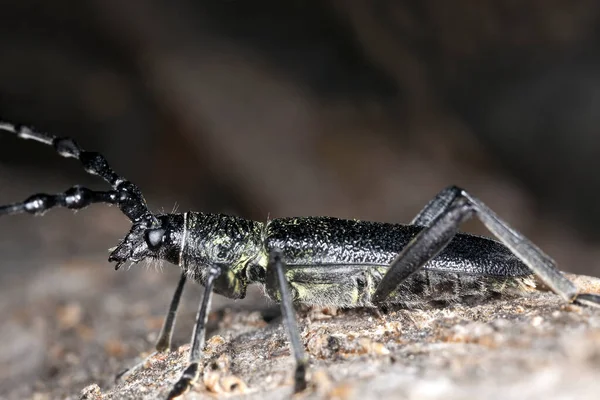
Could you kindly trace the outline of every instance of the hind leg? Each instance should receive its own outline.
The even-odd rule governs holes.
[[[444,249],[458,231],[461,224],[473,216],[477,216],[487,228],[544,282],[549,287],[566,301],[592,306],[600,307],[600,296],[595,294],[579,293],[575,285],[558,270],[554,261],[528,239],[512,228],[482,202],[464,190],[452,185],[438,194],[414,219],[412,223],[425,227],[402,251],[392,263],[386,274],[379,284],[373,297],[373,302],[381,302],[412,274],[424,266],[427,262]],[[498,275],[503,276],[503,266],[498,264]]]

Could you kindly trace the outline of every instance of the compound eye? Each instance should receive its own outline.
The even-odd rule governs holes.
[[[155,250],[162,244],[165,232],[165,230],[161,228],[157,229],[149,229],[145,231],[145,240],[147,245],[150,250]]]

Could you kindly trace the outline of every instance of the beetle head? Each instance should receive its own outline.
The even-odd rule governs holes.
[[[178,264],[180,253],[184,219],[182,214],[167,214],[163,215],[157,215],[151,220],[142,220],[133,224],[128,234],[123,238],[119,244],[111,253],[109,257],[109,262],[116,262],[115,269],[119,269],[121,265],[129,261],[133,263],[137,263],[145,259],[160,259],[168,261],[174,264]]]

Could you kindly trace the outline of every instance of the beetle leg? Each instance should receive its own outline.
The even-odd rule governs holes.
[[[181,276],[171,302],[160,333],[155,346],[155,351],[138,364],[121,372],[116,377],[117,381],[128,379],[126,378],[144,367],[149,359],[160,353],[167,352],[170,350],[171,342],[177,311],[186,280],[186,274],[182,272]]]
[[[267,267],[266,284],[272,288],[277,287],[279,292],[279,297],[284,324],[287,331],[290,344],[296,363],[296,367],[294,376],[295,388],[294,392],[301,392],[307,387],[306,377],[306,373],[308,362],[300,336],[293,307],[291,295],[288,286],[288,282],[285,273],[285,265],[281,258],[280,251],[273,251],[270,255],[269,263]]]
[[[221,273],[221,268],[217,266],[210,267],[206,281],[204,293],[196,317],[196,323],[192,337],[192,344],[189,355],[189,361],[188,365],[172,389],[169,394],[168,399],[173,399],[186,393],[197,381],[200,375],[200,362],[202,358],[202,351],[205,341],[206,326],[212,297],[213,286],[215,281]]]
[[[429,226],[425,228],[406,245],[390,266],[387,272],[379,283],[371,301],[376,303],[384,301],[390,293],[396,289],[402,282],[425,265],[428,261],[436,256],[452,239],[458,231],[460,225],[473,214],[473,208],[465,198],[456,198],[449,203],[447,208],[434,219]]]
[[[175,292],[171,301],[167,315],[165,318],[160,334],[155,347],[158,352],[162,352],[169,351],[170,349],[174,325],[179,304],[183,291],[186,280],[186,273],[182,272]]]
[[[528,239],[512,228],[482,202],[462,189],[453,186],[443,190],[418,214],[414,221],[425,227],[400,253],[391,264],[386,274],[379,284],[373,296],[373,302],[381,302],[408,277],[422,267],[432,258],[445,248],[457,232],[461,224],[475,214],[486,227],[545,283],[549,287],[566,301],[582,304],[600,306],[600,296],[592,294],[579,294],[576,286],[558,270],[554,261]]]
[[[458,188],[454,186],[451,186],[444,189],[440,192],[431,200],[427,204],[410,223],[412,225],[424,226],[425,227],[430,226],[435,219],[443,212],[447,209],[450,204],[456,197]]]

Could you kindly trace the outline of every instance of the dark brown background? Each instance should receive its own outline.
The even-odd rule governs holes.
[[[600,234],[598,160],[600,156],[600,30],[600,4],[596,1],[391,1],[387,0],[223,1],[140,1],[94,0],[82,2],[2,1],[0,25],[0,118],[75,138],[83,147],[104,153],[116,170],[140,186],[153,210],[171,211],[176,202],[181,210],[230,213],[260,220],[281,216],[319,215],[406,222],[440,189],[452,183],[465,187],[558,260],[563,270],[600,276],[597,245]],[[51,305],[79,304],[91,326],[123,323],[105,316],[115,308],[146,303],[150,314],[160,317],[178,273],[171,267],[162,275],[142,270],[116,274],[105,261],[107,248],[115,245],[129,225],[115,208],[95,206],[76,215],[62,209],[41,218],[18,216],[0,219],[0,275],[3,318],[17,318],[19,329],[2,331],[1,374],[9,370],[10,387],[25,387],[36,380],[42,393],[50,384],[45,381],[69,371],[61,359],[48,367],[47,331],[64,338]],[[2,134],[0,138],[0,203],[17,202],[35,191],[59,192],[76,183],[103,189],[102,182],[85,175],[74,161],[59,158],[46,147]],[[42,342],[36,357],[17,370],[11,348],[38,322],[42,333],[25,344],[25,350]],[[100,379],[126,361],[117,356],[106,370],[90,372],[64,391],[75,393],[87,382]],[[126,348],[125,356],[133,357],[144,348]],[[486,233],[475,221],[464,229]],[[127,336],[117,329],[111,337]],[[91,286],[77,286],[88,278]]]

